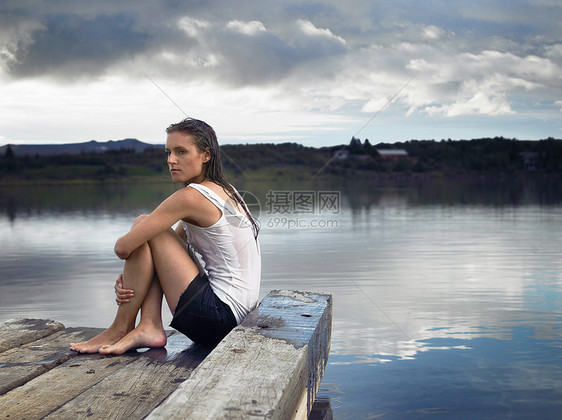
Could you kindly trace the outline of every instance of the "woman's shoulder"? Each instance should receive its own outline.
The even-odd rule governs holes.
[[[196,185],[200,185],[210,190],[214,193],[224,201],[228,201],[229,197],[227,193],[224,188],[220,185],[212,181],[205,181],[200,184],[196,184]]]
[[[196,206],[207,201],[201,193],[196,188],[192,188],[188,186],[180,189],[173,193],[170,198],[184,205],[192,206]]]
[[[216,206],[210,201],[199,191],[195,188],[191,188],[187,186],[175,192],[171,197],[174,202],[173,207],[179,208],[182,215],[181,219],[190,223],[201,226],[207,226],[213,224],[220,215]]]
[[[204,181],[203,183],[197,184],[189,184],[188,187],[191,186],[194,188],[186,188],[195,191],[195,189],[200,196],[205,195],[209,198],[207,194],[200,189],[201,186],[207,190],[210,190],[214,195],[220,199],[219,203],[227,203],[239,212],[243,211],[239,204],[233,198],[229,192],[223,186],[216,183],[212,181]],[[230,183],[229,185],[235,193],[239,195],[238,191]],[[210,199],[216,202],[216,200],[211,198]]]

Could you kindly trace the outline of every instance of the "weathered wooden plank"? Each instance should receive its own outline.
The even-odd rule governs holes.
[[[190,372],[205,356],[210,350],[196,347],[189,349],[191,342],[184,336],[178,333],[172,332],[168,339],[167,349],[154,349],[143,352],[130,352],[118,357],[95,354],[87,355],[74,354],[72,359],[1,396],[0,397],[0,413],[6,418],[41,419],[59,409],[54,417],[61,418],[75,418],[73,412],[83,412],[94,418],[111,418],[111,411],[116,412],[115,417],[122,417],[119,413],[125,415],[127,410],[120,399],[128,400],[130,412],[137,413],[142,410],[149,412],[181,382],[186,369]],[[135,387],[139,387],[141,383],[137,383],[132,387],[128,387],[127,382],[136,381],[139,372],[146,364],[152,366],[143,375],[150,375],[150,384],[142,392],[130,391]],[[181,366],[177,371],[168,376],[169,382],[166,386],[160,386],[167,374],[157,365],[165,365],[171,362]],[[98,399],[98,405],[116,404],[96,410],[87,401],[93,396]],[[102,384],[102,392],[94,386],[121,369],[124,370]],[[137,408],[138,402],[126,394],[133,394],[140,397],[142,404]],[[115,391],[116,386],[122,389],[131,389],[126,392]],[[64,405],[78,396],[78,399],[65,407]],[[172,365],[166,368],[173,370]]]
[[[237,418],[268,418],[275,419],[306,418],[310,410],[322,376],[329,352],[332,310],[332,295],[310,292],[273,291],[264,298],[260,306],[254,311],[220,343],[191,376],[156,409],[146,418],[151,419],[185,418],[196,419]]]
[[[87,340],[103,330],[92,328],[71,328],[63,330],[16,348],[12,348],[0,353],[0,395],[14,388],[23,384],[75,356],[77,354],[69,349],[69,342]]]
[[[300,348],[306,345],[308,352],[308,375],[306,402],[308,413],[310,411],[320,384],[329,355],[331,340],[332,310],[332,295],[309,292],[297,292],[282,290],[276,290],[269,293],[260,305],[259,310],[254,312],[244,320],[243,325],[250,327],[257,326],[261,329],[261,333],[267,337],[281,339]]]
[[[274,416],[276,410],[289,415],[284,418],[291,418],[303,396],[303,390],[306,386],[306,376],[297,372],[306,371],[306,359],[303,353],[288,343],[263,337],[258,331],[246,328],[238,328],[229,334],[227,341],[223,341],[199,368],[167,400],[147,418],[152,419],[182,418],[199,419],[264,417],[262,418],[283,418],[281,415]],[[282,404],[275,401],[285,393]]]
[[[55,368],[0,396],[0,418],[10,418],[41,419],[67,402],[131,361],[130,357],[113,358],[96,354],[81,355],[65,362]]]
[[[65,328],[64,325],[58,322],[50,320],[34,319],[17,319],[13,320],[9,320],[0,326],[0,352],[8,350],[36,340],[52,334]]]
[[[75,418],[103,419],[124,418],[140,419],[146,416],[185,380],[189,377],[194,368],[208,355],[210,349],[195,345],[186,337],[179,333],[173,333],[168,339],[168,343],[165,349],[153,349],[140,353],[130,353],[120,356],[115,356],[108,358],[120,364],[124,358],[129,358],[129,363],[123,364],[117,370],[78,394],[72,390],[76,397],[68,400],[65,404],[45,417],[46,419]],[[58,378],[57,383],[61,376],[59,372],[53,372]],[[72,362],[79,362],[81,358],[77,357]],[[69,379],[72,373],[68,373]]]

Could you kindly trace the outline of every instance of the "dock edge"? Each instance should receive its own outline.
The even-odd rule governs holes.
[[[228,334],[182,384],[145,418],[153,420],[183,417],[193,419],[238,418],[306,419],[311,409],[323,375],[330,351],[332,315],[332,295],[328,293],[279,290],[274,290],[265,296],[260,305],[245,318],[243,322]]]

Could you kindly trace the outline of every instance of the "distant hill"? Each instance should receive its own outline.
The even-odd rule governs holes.
[[[112,140],[105,142],[100,142],[93,140],[88,142],[65,144],[49,144],[27,145],[5,145],[0,147],[0,156],[4,156],[9,146],[15,156],[46,156],[68,154],[95,153],[104,153],[110,151],[120,151],[124,150],[138,152],[143,152],[148,149],[163,148],[163,145],[148,144],[135,139],[129,138],[121,140]]]

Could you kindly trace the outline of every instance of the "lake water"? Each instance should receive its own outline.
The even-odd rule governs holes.
[[[560,418],[562,399],[562,182],[550,179],[497,181],[488,180],[365,183],[291,184],[248,182],[239,184],[260,220],[263,258],[262,297],[273,289],[317,290],[331,292],[334,297],[332,348],[315,407],[331,411],[336,419],[499,418]],[[123,265],[112,253],[115,239],[127,231],[135,215],[149,211],[175,188],[171,184],[17,187],[0,187],[0,321],[18,317],[50,318],[71,326],[107,327],[115,311],[113,284]],[[171,318],[164,309],[165,322]]]

